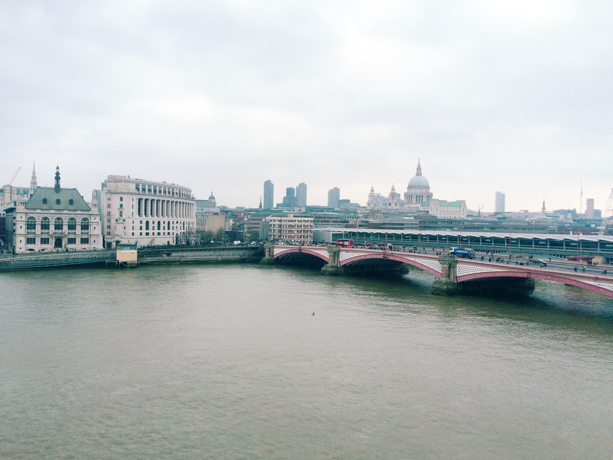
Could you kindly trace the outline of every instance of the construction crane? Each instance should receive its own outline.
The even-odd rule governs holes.
[[[9,186],[12,185],[13,182],[17,176],[21,169],[21,168],[20,166],[14,175],[9,183]]]
[[[12,199],[12,184],[17,176],[21,169],[21,166],[20,166],[12,178],[8,185],[9,185],[9,200],[7,201],[11,201]]]

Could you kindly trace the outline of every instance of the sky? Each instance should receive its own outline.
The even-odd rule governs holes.
[[[505,192],[507,210],[540,210],[544,198],[548,209],[579,208],[582,181],[584,199],[595,198],[595,207],[603,209],[613,186],[613,1],[469,1],[245,1],[99,1],[95,2],[4,0],[0,3],[0,184],[9,183],[18,167],[22,168],[12,185],[28,186],[34,161],[40,185],[53,185],[56,164],[60,167],[63,187],[76,187],[87,199],[111,173],[190,186],[197,198],[206,200],[213,189],[219,205],[257,207],[266,179],[275,183],[275,202],[281,202],[286,187],[308,184],[308,204],[327,204],[327,190],[339,186],[342,196],[365,206],[371,186],[386,197],[393,185],[403,194],[419,160],[435,198],[450,200],[464,199],[472,210],[494,211],[495,191]]]

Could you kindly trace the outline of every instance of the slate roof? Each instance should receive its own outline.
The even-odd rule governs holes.
[[[72,188],[71,189],[63,188],[56,192],[55,188],[51,187],[37,187],[35,191],[26,203],[25,208],[28,210],[42,210],[65,211],[91,211],[90,207],[76,189]],[[73,205],[69,204],[72,199]],[[46,197],[46,204],[43,202]],[[59,199],[59,205],[57,202]]]

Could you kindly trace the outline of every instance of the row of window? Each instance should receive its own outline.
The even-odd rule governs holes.
[[[70,206],[74,205],[74,200],[69,198],[68,203]],[[56,205],[60,205],[61,204],[61,200],[60,199],[56,199],[55,202]],[[48,200],[47,198],[43,198],[42,203],[44,204],[48,204]]]
[[[64,220],[58,216],[54,221],[54,231],[63,231],[64,224]],[[26,229],[31,231],[36,229],[36,222],[37,222],[35,217],[28,217],[26,224]],[[50,219],[47,217],[43,217],[40,222],[41,230],[50,230]],[[67,227],[69,231],[76,230],[77,222],[75,218],[69,218],[67,222]],[[83,218],[80,222],[81,231],[89,231],[89,218]]]
[[[157,195],[171,196],[182,197],[189,197],[187,191],[179,189],[175,189],[171,187],[166,187],[154,185],[146,184],[140,184],[136,183],[135,186],[136,190],[142,193],[147,193]]]
[[[31,245],[36,245],[37,238],[33,237],[27,237],[26,240],[26,244]],[[46,237],[40,237],[40,245],[50,245],[50,238]],[[73,245],[77,244],[77,238],[73,237],[71,238],[67,238],[67,245]],[[89,237],[83,237],[79,239],[81,245],[89,244]]]

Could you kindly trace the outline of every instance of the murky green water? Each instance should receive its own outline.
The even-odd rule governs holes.
[[[201,458],[244,459],[557,458],[611,458],[613,451],[613,299],[560,285],[539,284],[531,300],[432,297],[429,293],[430,275],[411,275],[404,280],[322,277],[314,270],[222,264],[215,266],[149,267],[131,271],[95,270],[43,271],[0,275],[0,458]]]

